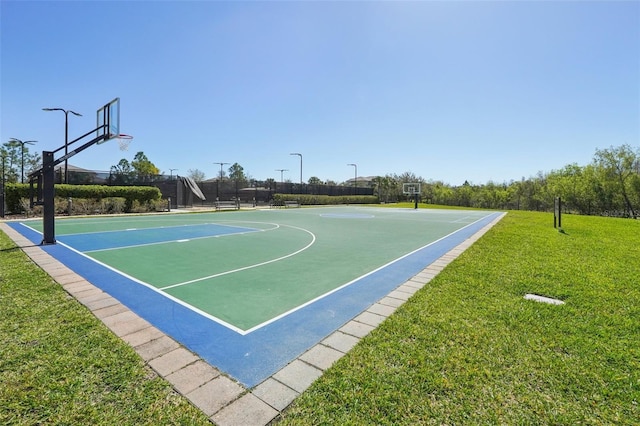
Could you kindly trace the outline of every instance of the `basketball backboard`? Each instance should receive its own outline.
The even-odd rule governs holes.
[[[403,183],[403,194],[411,195],[420,194],[421,192],[421,184],[419,183]]]
[[[115,98],[110,102],[97,110],[97,137],[104,136],[104,139],[96,143],[98,144],[103,143],[119,135],[120,133],[120,98]]]

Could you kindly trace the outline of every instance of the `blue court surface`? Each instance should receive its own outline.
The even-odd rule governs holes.
[[[76,218],[56,219],[56,245],[41,246],[44,250],[91,283],[117,299],[131,310],[223,372],[249,388],[256,386],[492,221],[502,213],[481,211],[348,207],[325,207],[321,208],[279,209],[208,213]],[[42,239],[40,221],[8,222],[7,224],[38,245]]]

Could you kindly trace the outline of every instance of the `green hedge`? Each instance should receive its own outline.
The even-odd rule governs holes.
[[[65,199],[69,198],[101,201],[108,198],[123,198],[125,201],[124,211],[129,213],[136,204],[145,204],[154,203],[161,199],[161,193],[159,189],[155,187],[139,186],[115,186],[93,185],[76,185],[60,184],[55,186],[55,197]],[[6,203],[8,212],[17,213],[23,212],[24,210],[21,204],[22,199],[29,199],[30,195],[30,185],[26,184],[7,184],[5,188]]]
[[[285,201],[296,201],[303,205],[328,205],[351,204],[376,204],[379,202],[377,196],[368,195],[362,196],[334,196],[322,195],[300,194],[284,194],[276,193],[273,197],[273,205],[283,205]]]

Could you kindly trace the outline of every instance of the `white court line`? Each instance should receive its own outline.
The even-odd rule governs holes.
[[[105,249],[87,250],[86,249],[85,253],[94,253],[125,249],[167,244],[178,242],[192,241],[197,240],[213,238],[217,238],[230,236],[241,235],[259,232],[263,232],[270,231],[278,228],[266,229],[265,230],[257,229],[252,230],[243,232],[237,232],[233,233],[212,235],[199,237],[195,237],[188,239],[169,240],[156,242],[122,246],[106,248]]]
[[[247,330],[244,330],[206,312],[156,287],[97,260],[61,242],[58,243],[78,254],[118,274],[144,286],[168,298],[176,303],[201,315],[206,318],[223,326],[243,336],[249,334],[320,300],[346,287],[415,253],[440,241],[445,239],[486,218],[488,216],[484,216],[436,240],[398,258],[387,263],[376,269],[354,279],[342,285],[307,302]],[[279,260],[275,259],[271,261],[224,273],[225,274],[255,267]],[[314,237],[312,243],[315,242],[315,235],[307,230],[287,225],[282,225],[302,230],[311,234]],[[39,234],[43,234],[21,222],[20,224],[30,229]],[[280,259],[292,256],[295,254],[291,254]],[[257,223],[266,223],[264,222],[254,222]],[[208,278],[206,277],[199,280]]]
[[[486,218],[488,216],[484,216],[440,238],[414,250],[375,269],[348,282],[303,304],[296,307],[269,320],[255,326],[243,332],[243,335],[248,334],[254,331],[272,323],[288,315],[314,303],[340,290],[349,286],[356,282],[381,270],[418,252],[447,238],[461,231]]]
[[[464,217],[457,219],[453,221],[450,222],[453,223],[463,223],[467,221],[469,219],[474,219],[473,217],[469,216],[464,216]]]
[[[235,228],[247,228],[246,226],[234,225],[227,225],[226,223],[216,222],[206,222],[202,223],[187,224],[175,225],[170,225],[136,228],[119,229],[115,230],[94,231],[77,233],[67,234],[62,234],[61,236],[87,235],[100,234],[105,234],[122,232],[129,231],[138,231],[157,230],[174,228],[177,229],[185,227],[204,226],[214,225],[225,226]],[[245,223],[265,223],[263,222],[253,222],[248,221]],[[242,223],[242,221],[233,221],[236,222]],[[271,223],[267,223],[271,225],[276,225]]]
[[[192,311],[197,313],[208,319],[242,335],[246,335],[245,331],[232,324],[210,314],[192,305],[159,289],[148,283],[123,272],[109,265],[87,255],[61,242],[56,243],[59,244],[80,255],[126,278],[132,281],[144,286],[153,291]]]
[[[165,290],[190,284],[238,272],[259,267],[286,259],[294,256],[306,250],[314,244],[316,240],[316,236],[312,232],[305,229],[289,225],[281,225],[288,227],[304,231],[311,235],[312,239],[308,245],[298,250],[297,251],[281,257],[267,261],[223,272],[175,284],[168,286],[158,288],[163,291]]]
[[[59,241],[56,243],[89,260],[113,272],[134,282],[144,286],[153,291],[192,311],[197,313],[208,319],[221,325],[241,335],[247,334],[245,331],[232,324],[227,322],[204,311],[182,300],[167,293],[148,283],[123,272],[109,265],[89,256],[62,242]],[[21,222],[19,224],[41,235],[41,232]]]

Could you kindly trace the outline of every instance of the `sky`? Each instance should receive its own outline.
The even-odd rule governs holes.
[[[96,110],[117,97],[121,98],[120,132],[135,136],[128,151],[120,151],[116,141],[95,145],[70,159],[69,163],[86,169],[107,171],[123,158],[130,160],[141,150],[163,173],[185,175],[196,168],[212,179],[220,172],[219,162],[240,164],[249,177],[260,180],[283,177],[297,183],[300,179],[300,157],[290,153],[302,153],[303,181],[313,177],[342,182],[357,176],[409,173],[453,185],[511,182],[568,166],[591,164],[596,150],[625,144],[640,147],[640,1],[220,1],[0,1],[0,143],[13,138],[38,141],[31,150],[54,150],[64,145],[64,113],[46,112],[41,108],[65,108],[82,114],[82,118],[69,115],[69,140],[96,128]]]

